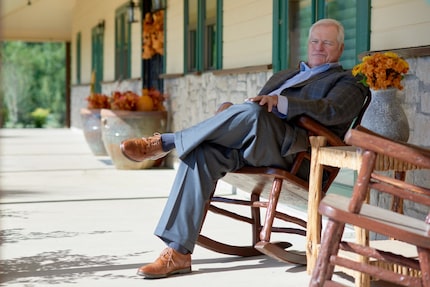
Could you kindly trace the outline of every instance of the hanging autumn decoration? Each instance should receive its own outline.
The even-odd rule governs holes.
[[[146,13],[143,23],[143,27],[142,38],[143,44],[142,59],[150,59],[157,54],[164,55],[164,11],[160,10],[153,13]]]

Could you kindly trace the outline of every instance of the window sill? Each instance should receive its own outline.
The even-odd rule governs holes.
[[[272,69],[272,64],[265,64],[267,65],[262,65],[252,66],[237,68],[228,69],[220,70],[213,71],[212,73],[217,76],[223,75],[234,74],[240,74],[251,73],[262,72],[267,71]]]
[[[185,75],[182,73],[179,73],[175,74],[160,74],[159,77],[161,79],[171,79],[183,77]]]
[[[360,59],[368,54],[372,53],[381,52],[383,53],[388,51],[397,53],[400,56],[404,58],[422,57],[426,56],[430,56],[430,45],[426,45],[428,46],[412,47],[406,48],[394,49],[375,51],[370,51],[364,52],[358,55],[359,60]]]
[[[266,64],[264,65],[260,65],[244,67],[228,69],[220,70],[212,70],[202,72],[204,73],[213,73],[213,75],[217,76],[233,74],[243,74],[250,73],[263,72],[268,71],[272,69],[272,64]],[[181,73],[176,73],[178,74],[161,74],[159,77],[162,79],[170,79],[179,78],[185,76],[185,74]],[[195,73],[190,73],[186,75],[191,75],[199,76],[203,73],[201,72],[193,72]]]

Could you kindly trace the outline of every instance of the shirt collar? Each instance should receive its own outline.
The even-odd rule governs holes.
[[[332,63],[328,63],[315,67],[312,68],[307,65],[308,64],[302,61],[303,62],[300,62],[300,72],[308,71],[312,70],[325,71],[331,68],[333,68],[341,65],[340,64],[339,62]]]

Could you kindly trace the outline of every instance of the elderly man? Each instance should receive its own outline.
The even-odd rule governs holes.
[[[369,92],[349,71],[345,71],[338,62],[344,48],[344,29],[340,23],[332,19],[324,19],[317,22],[310,28],[308,43],[308,61],[300,63],[300,68],[278,72],[271,77],[257,96],[249,99],[241,104],[237,104],[194,126],[174,133],[156,134],[152,137],[125,140],[121,144],[122,153],[130,159],[136,161],[160,158],[176,147],[180,161],[179,168],[163,213],[154,233],[168,245],[156,261],[139,268],[138,274],[150,278],[162,278],[174,274],[191,272],[191,256],[204,218],[205,204],[209,201],[216,182],[228,172],[234,171],[246,165],[257,166],[273,166],[287,168],[291,165],[294,154],[307,149],[309,145],[306,132],[293,124],[291,120],[300,115],[306,115],[318,121],[340,136],[344,135],[353,120],[358,114]]]

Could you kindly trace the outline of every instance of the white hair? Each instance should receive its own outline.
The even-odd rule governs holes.
[[[335,26],[336,27],[338,31],[337,40],[339,44],[343,44],[344,42],[344,28],[342,24],[338,21],[334,19],[330,19],[329,18],[325,19],[322,19],[316,22],[310,27],[309,32],[309,40],[313,30],[316,26],[327,25]]]

